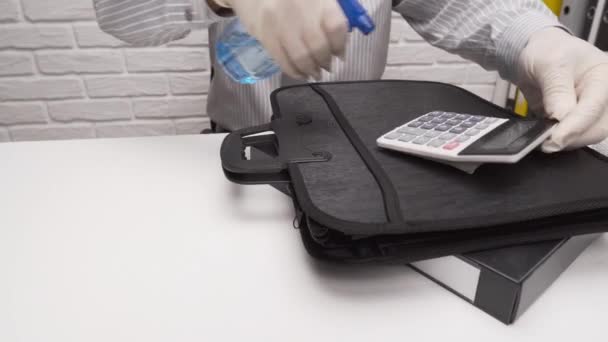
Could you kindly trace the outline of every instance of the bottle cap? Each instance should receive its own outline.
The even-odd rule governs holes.
[[[356,28],[360,30],[363,34],[367,35],[375,30],[375,24],[373,20],[369,15],[363,6],[356,0],[338,0],[339,3],[344,13],[349,21],[350,29]]]

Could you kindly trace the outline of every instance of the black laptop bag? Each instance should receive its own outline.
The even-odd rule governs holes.
[[[460,88],[440,83],[410,81],[370,81],[365,82],[321,83],[280,88],[272,94],[273,119],[269,124],[233,132],[226,137],[221,149],[222,166],[228,179],[240,184],[288,184],[295,204],[304,245],[312,256],[323,259],[346,262],[408,262],[454,254],[598,232],[608,231],[608,164],[604,157],[589,149],[550,154],[534,152],[516,164],[487,164],[471,175],[445,165],[377,147],[376,138],[422,114],[436,110],[515,118],[514,114]],[[277,158],[246,158],[244,150],[251,147],[273,147],[277,152]]]

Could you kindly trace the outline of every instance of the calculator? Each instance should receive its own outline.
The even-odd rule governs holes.
[[[554,121],[542,119],[510,119],[460,113],[439,111],[434,111],[423,115],[396,128],[377,139],[377,144],[381,147],[429,159],[434,159],[440,161],[482,163],[516,163],[537,147],[550,136]]]

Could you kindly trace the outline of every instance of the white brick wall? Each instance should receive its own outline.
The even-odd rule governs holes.
[[[126,75],[112,76],[108,75],[96,77],[85,77],[85,84],[88,94],[91,98],[106,97],[127,97],[150,96],[164,96],[169,94],[167,79],[165,75],[155,75]]]
[[[0,22],[16,22],[19,18],[19,10],[17,0],[3,0],[0,4]],[[1,137],[1,132],[0,135]]]
[[[158,48],[133,48],[100,31],[95,22],[91,0],[0,0],[0,142],[11,141],[132,136],[197,133],[209,125],[205,110],[209,81],[208,37],[205,31],[196,31],[184,39]],[[460,85],[488,99],[492,98],[497,74],[486,72],[477,66],[428,45],[399,17],[394,16],[391,45],[385,78],[405,78],[443,81]]]
[[[7,76],[31,75],[34,74],[34,60],[32,56],[27,53],[13,52],[4,52],[0,57],[0,75]]]
[[[91,73],[92,74],[103,73],[112,74],[110,73],[118,74],[124,72],[123,63],[123,57],[120,51],[88,51],[84,52],[78,51],[54,52],[44,52],[35,53],[39,71],[43,74],[52,75],[79,74]]]
[[[111,99],[113,100],[87,100],[65,101],[52,102],[48,104],[48,113],[50,118],[55,121],[60,122],[87,121],[100,121],[123,120],[131,120],[129,101],[125,100]]]

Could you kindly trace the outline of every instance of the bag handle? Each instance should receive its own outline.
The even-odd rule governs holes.
[[[266,144],[276,144],[276,136],[273,134],[260,134],[267,132],[273,132],[271,123],[243,129],[232,132],[223,141],[220,152],[223,167],[226,177],[233,182],[243,184],[264,184],[289,183],[289,176],[287,172],[287,164],[279,158],[270,160],[248,160],[245,156],[245,148],[258,146]]]

